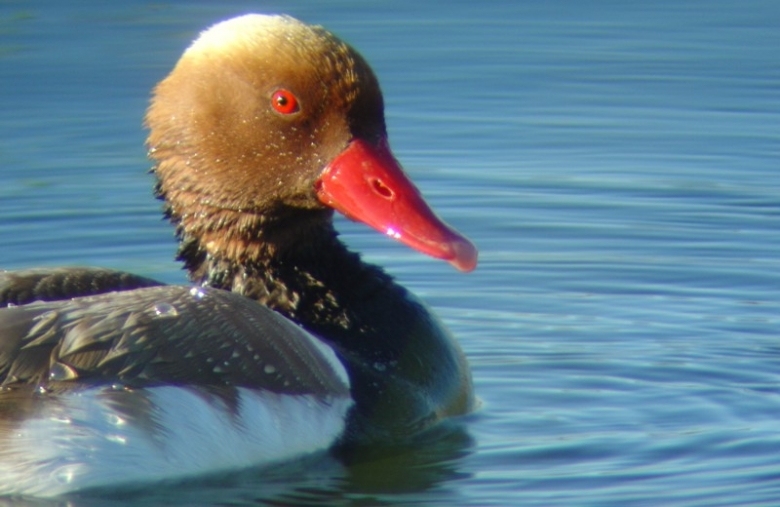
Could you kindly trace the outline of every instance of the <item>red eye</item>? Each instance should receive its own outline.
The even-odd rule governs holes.
[[[272,94],[271,101],[272,107],[278,112],[285,115],[293,114],[299,111],[299,107],[298,100],[292,92],[284,89],[279,89]]]

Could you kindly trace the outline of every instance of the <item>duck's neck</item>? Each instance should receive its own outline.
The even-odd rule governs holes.
[[[348,431],[355,440],[386,440],[390,436],[405,437],[444,416],[465,413],[472,406],[473,398],[467,364],[462,353],[448,333],[426,309],[378,267],[364,263],[338,240],[329,214],[314,215],[301,211],[302,216],[272,222],[233,215],[210,221],[211,226],[185,229],[184,219],[204,216],[196,214],[185,215],[177,224],[181,243],[179,254],[196,283],[243,294],[281,313],[330,344],[348,372],[356,409],[349,414]]]
[[[221,231],[196,237],[180,230],[181,241],[178,259],[183,260],[193,282],[203,285],[236,292],[251,298],[281,313],[312,331],[332,336],[355,334],[364,326],[365,319],[360,310],[377,297],[386,294],[388,290],[404,292],[380,268],[362,262],[358,254],[349,251],[337,237],[329,213],[307,211],[305,216],[294,216],[288,220],[271,222],[259,219],[253,222],[244,217],[244,225],[237,229],[233,220],[230,234]]]

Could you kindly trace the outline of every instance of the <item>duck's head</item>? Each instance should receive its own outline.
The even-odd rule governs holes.
[[[475,268],[478,254],[472,243],[441,221],[429,208],[390,151],[386,133],[381,92],[375,74],[356,51],[319,26],[310,26],[286,16],[247,15],[221,22],[202,33],[185,52],[171,73],[157,87],[145,121],[150,129],[148,141],[151,157],[155,160],[159,191],[183,234],[197,238],[210,253],[246,251],[249,229],[285,225],[330,220],[333,209],[364,223],[428,255],[446,260],[463,272]]]

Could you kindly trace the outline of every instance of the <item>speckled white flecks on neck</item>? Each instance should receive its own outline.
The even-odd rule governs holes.
[[[107,397],[107,388],[96,388],[61,395],[43,404],[34,418],[23,421],[6,435],[0,435],[0,495],[25,495],[49,497],[93,487],[150,482],[179,478],[287,460],[328,448],[344,430],[346,413],[353,402],[347,397],[318,398],[312,395],[283,395],[240,388],[236,405],[230,410],[222,400],[185,387],[162,386],[120,393],[128,399],[118,398],[116,391]],[[127,416],[128,411],[117,409],[119,403],[126,407],[135,403],[142,417]]]

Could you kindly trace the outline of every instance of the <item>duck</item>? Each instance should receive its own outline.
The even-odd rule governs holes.
[[[294,460],[314,453],[396,442],[472,411],[476,403],[469,365],[459,345],[434,312],[381,268],[365,262],[339,239],[333,223],[334,211],[363,223],[421,253],[447,262],[463,273],[476,269],[478,253],[473,243],[435,215],[391,151],[384,116],[383,97],[375,74],[360,53],[325,29],[282,15],[248,14],[217,23],[198,35],[172,70],[155,88],[145,118],[155,192],[178,240],[178,254],[191,283],[171,286],[132,273],[95,267],[33,268],[0,272],[0,495],[55,496],[92,489],[179,479]]]

